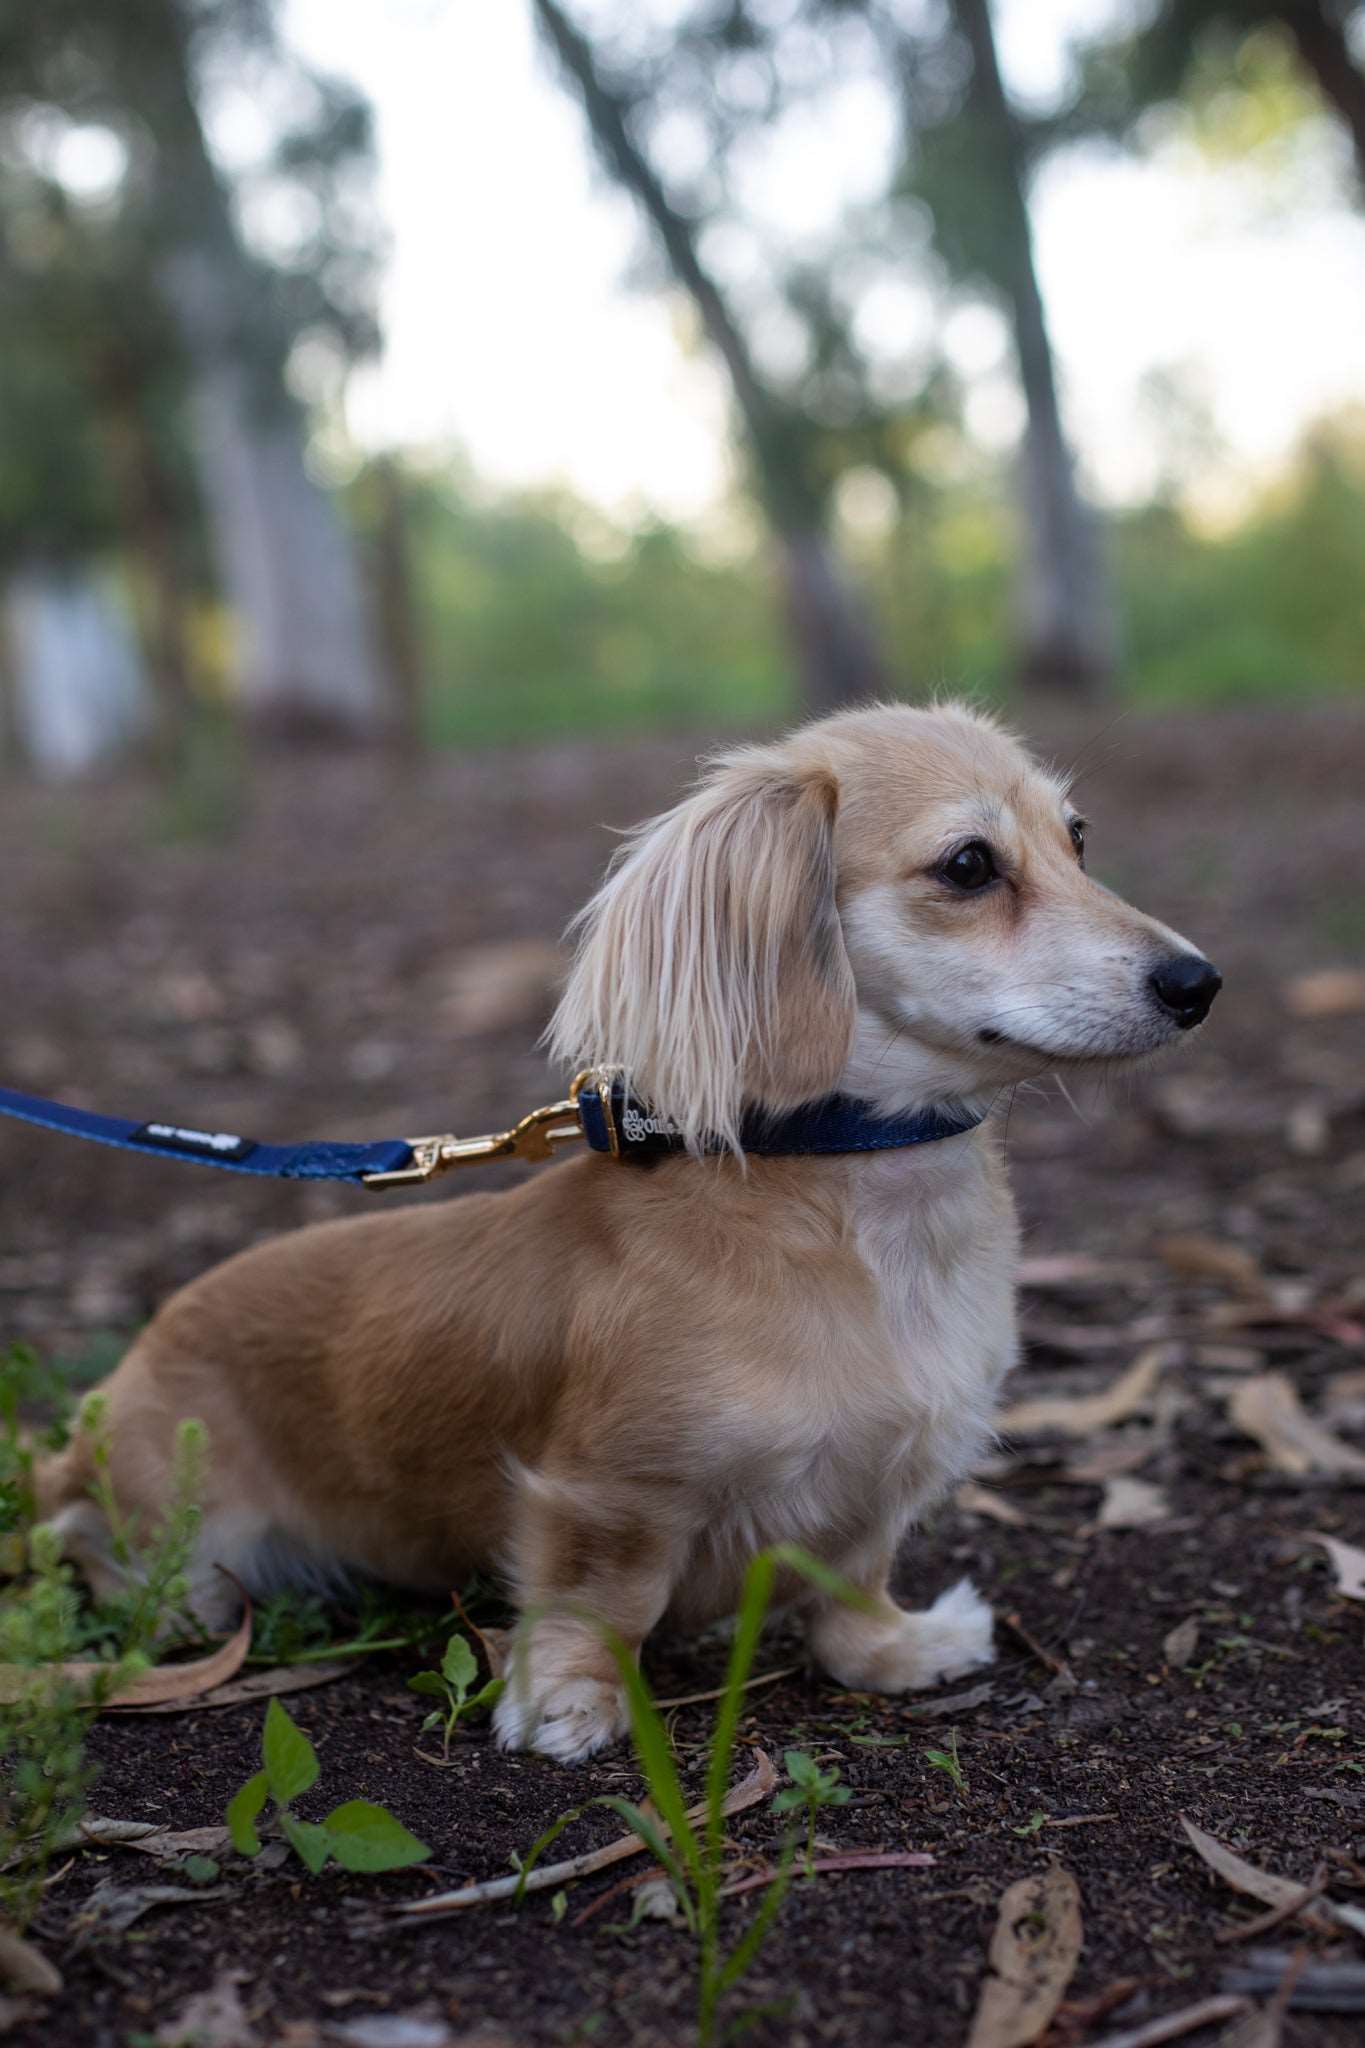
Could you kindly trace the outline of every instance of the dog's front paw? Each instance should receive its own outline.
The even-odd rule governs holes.
[[[500,1747],[509,1750],[530,1749],[565,1764],[582,1761],[621,1738],[628,1729],[628,1710],[624,1688],[617,1684],[587,1676],[562,1678],[541,1692],[509,1686],[498,1702],[494,1715],[494,1732]]]

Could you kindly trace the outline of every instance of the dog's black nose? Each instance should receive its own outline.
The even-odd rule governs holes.
[[[1181,954],[1167,959],[1150,977],[1150,986],[1162,1006],[1171,1013],[1180,1029],[1189,1029],[1203,1021],[1222,985],[1222,976],[1209,960],[1195,954]]]

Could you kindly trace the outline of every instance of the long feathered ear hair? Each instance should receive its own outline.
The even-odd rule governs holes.
[[[748,1103],[783,1110],[830,1092],[844,1068],[855,1020],[855,989],[836,907],[832,831],[838,788],[827,770],[798,772],[781,748],[752,748],[718,759],[691,797],[629,835],[603,885],[572,926],[578,940],[575,963],[546,1038],[566,1067],[620,1064],[638,1097],[675,1122],[695,1149],[709,1135],[738,1152],[741,1112]]]

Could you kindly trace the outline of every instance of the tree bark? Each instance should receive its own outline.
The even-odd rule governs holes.
[[[826,534],[816,526],[802,532],[794,528],[781,532],[777,541],[778,568],[788,635],[796,655],[805,707],[817,715],[888,694],[887,674],[864,611],[847,588],[840,565]]]
[[[1020,475],[1024,528],[1018,673],[1024,686],[1055,689],[1080,697],[1098,695],[1112,677],[1115,643],[1113,617],[1094,522],[1077,491],[1073,463],[1062,426],[1053,355],[1035,266],[1022,139],[1000,72],[988,0],[951,0],[953,15],[973,58],[970,97],[978,115],[982,138],[982,175],[991,178],[1005,253],[1005,272],[999,280],[1009,300],[1017,363],[1028,412]]]
[[[177,496],[149,427],[136,367],[119,348],[95,345],[93,373],[104,440],[135,570],[140,571],[138,595],[147,673],[156,701],[155,755],[160,768],[171,768],[182,758],[193,705],[187,623],[187,585]]]
[[[383,695],[355,552],[332,500],[307,473],[301,418],[283,385],[284,346],[233,223],[227,197],[208,152],[196,105],[186,20],[177,0],[160,0],[165,31],[157,37],[155,64],[140,44],[140,64],[127,77],[127,93],[154,137],[165,231],[161,273],[167,303],[192,365],[197,466],[219,571],[240,632],[239,684],[245,708],[260,723],[367,733],[383,721]]]
[[[756,477],[757,491],[774,534],[785,621],[809,709],[825,712],[853,699],[888,692],[888,675],[866,607],[856,597],[840,567],[826,529],[826,505],[806,475],[800,452],[801,423],[767,386],[721,288],[700,260],[695,224],[672,203],[659,176],[631,132],[628,102],[603,79],[590,43],[554,0],[533,0],[544,35],[581,100],[592,136],[610,174],[634,197],[661,244],[675,278],[691,297],[709,342],[725,364]]]
[[[1300,58],[1313,77],[1320,92],[1344,122],[1353,144],[1358,181],[1365,196],[1365,75],[1356,65],[1340,22],[1313,0],[1285,0],[1275,11],[1295,42]]]
[[[14,681],[13,712],[20,750],[40,775],[56,781],[79,776],[144,743],[153,715],[144,670],[123,609],[108,586],[108,579],[88,564],[59,564],[34,560],[12,571],[7,587],[8,641]]]

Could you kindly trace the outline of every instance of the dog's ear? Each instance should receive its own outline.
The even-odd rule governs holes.
[[[832,834],[838,787],[827,772],[796,773],[781,749],[751,749],[721,760],[693,796],[631,836],[602,888],[580,917],[577,959],[548,1036],[566,1065],[620,1064],[638,1096],[675,1121],[693,1145],[712,1134],[738,1150],[739,1121],[745,1103],[783,1110],[831,1091],[844,1068],[855,1020],[855,991],[836,906]]]

